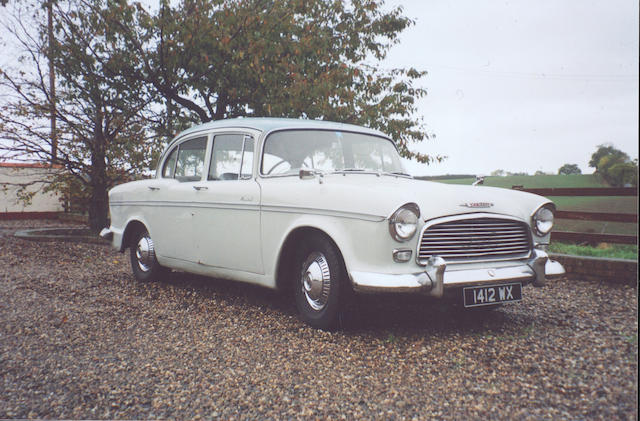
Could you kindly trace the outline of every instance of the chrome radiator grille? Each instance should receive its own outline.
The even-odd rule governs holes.
[[[418,261],[425,261],[430,257],[436,255],[450,261],[463,260],[505,260],[526,257],[531,251],[531,241],[528,227],[525,223],[510,219],[482,217],[478,218],[463,218],[430,225],[423,231],[418,251]]]

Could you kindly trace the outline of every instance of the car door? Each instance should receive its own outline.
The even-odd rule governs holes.
[[[260,239],[260,188],[255,179],[254,172],[254,153],[255,139],[248,133],[218,133],[213,136],[209,166],[206,181],[195,184],[197,205],[195,224],[199,263],[220,268],[257,273],[263,273]]]
[[[205,173],[205,160],[207,153],[208,136],[199,135],[180,142],[168,155],[163,164],[161,177],[150,188],[150,194],[153,198],[153,206],[149,207],[146,213],[146,217],[150,224],[150,231],[156,251],[159,256],[194,262],[198,260],[197,250],[194,245],[197,191],[196,186],[203,180]]]

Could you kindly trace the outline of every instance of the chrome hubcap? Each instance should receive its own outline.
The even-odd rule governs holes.
[[[153,242],[150,237],[148,233],[145,233],[140,239],[137,244],[136,249],[136,255],[137,263],[139,267],[143,272],[147,272],[151,270],[155,259],[155,254]]]
[[[314,252],[307,258],[302,267],[301,279],[302,289],[309,305],[316,311],[322,310],[327,305],[331,283],[331,279],[329,267],[326,258],[322,253]]]

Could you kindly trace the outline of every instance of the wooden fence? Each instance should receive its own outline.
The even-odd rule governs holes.
[[[638,196],[638,189],[634,187],[614,188],[536,188],[526,189],[521,186],[514,186],[511,188],[545,196],[609,196],[613,197],[618,196]],[[553,240],[574,242],[598,243],[602,242],[626,244],[637,244],[638,240],[637,235],[592,233],[572,232],[562,231],[552,231],[551,235]],[[638,214],[571,211],[557,210],[554,216],[558,219],[566,219],[577,220],[634,223],[638,222]]]

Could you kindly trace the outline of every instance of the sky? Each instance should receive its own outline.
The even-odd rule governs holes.
[[[405,16],[415,20],[415,24],[400,35],[400,43],[391,49],[383,65],[387,67],[412,67],[429,72],[420,83],[429,93],[419,104],[419,114],[424,116],[428,131],[435,134],[435,139],[412,146],[418,151],[449,156],[443,163],[427,165],[409,161],[405,162],[408,171],[414,175],[465,174],[489,175],[493,170],[534,173],[539,170],[555,173],[565,163],[577,164],[585,174],[595,170],[588,167],[589,158],[599,144],[610,143],[634,158],[638,158],[638,25],[639,19],[638,2],[629,0],[529,0],[505,1],[387,0],[386,7],[402,6]]]
[[[398,44],[393,47],[382,65],[387,68],[412,67],[429,72],[420,82],[429,94],[418,102],[418,114],[424,117],[429,134],[435,134],[434,139],[411,146],[422,152],[449,157],[443,162],[426,165],[411,161],[404,162],[409,173],[416,175],[467,174],[488,175],[495,170],[533,173],[539,170],[554,173],[565,163],[577,164],[585,174],[595,170],[587,166],[590,156],[600,144],[611,143],[633,158],[638,158],[638,121],[639,19],[638,2],[631,0],[507,0],[484,0],[386,0],[385,8],[402,7],[404,14],[416,23],[402,33]],[[0,66],[12,61],[13,54],[1,54]]]

